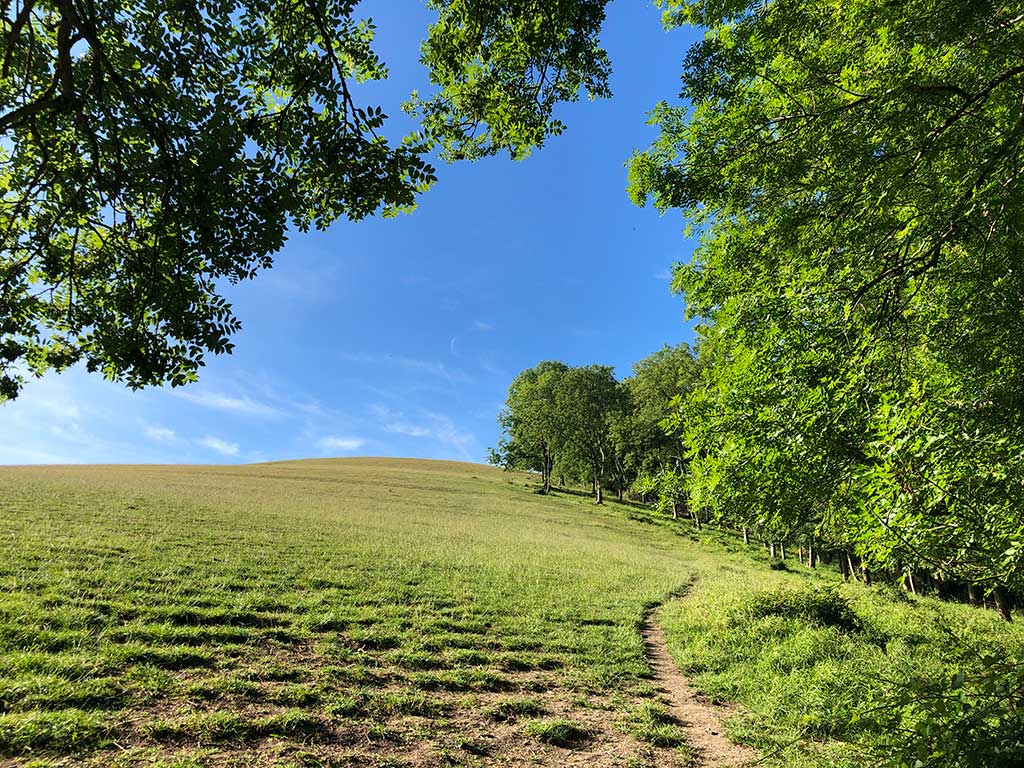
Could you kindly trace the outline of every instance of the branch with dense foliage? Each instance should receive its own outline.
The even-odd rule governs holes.
[[[597,96],[607,95],[608,60],[597,41],[605,2],[518,3],[460,2],[435,2],[440,18],[429,32],[423,56],[441,90],[420,104],[425,130],[392,142],[382,107],[357,104],[354,85],[388,76],[373,48],[374,24],[355,17],[355,0],[206,0],[199,2],[96,0],[12,0],[0,15],[0,398],[14,398],[24,377],[84,360],[88,368],[136,387],[167,382],[177,386],[195,379],[206,352],[230,352],[232,335],[241,326],[219,288],[270,267],[289,230],[323,229],[340,217],[354,219],[409,210],[436,179],[427,154],[439,145],[452,157],[508,150],[518,158],[562,128],[551,116],[557,102],[575,99],[580,86]],[[474,150],[454,151],[459,142]]]

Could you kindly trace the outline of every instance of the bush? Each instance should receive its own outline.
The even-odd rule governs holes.
[[[911,765],[923,768],[1017,768],[1024,764],[1024,714],[1019,705],[1024,689],[1024,658],[1015,658],[1000,651],[989,652],[966,647],[959,638],[949,638],[961,657],[960,662],[947,668],[947,676],[937,679],[914,675],[890,683],[867,702],[855,716],[864,730],[876,733],[875,751],[891,765]]]
[[[755,594],[739,605],[732,613],[733,623],[772,616],[805,620],[820,626],[831,627],[850,632],[862,632],[864,628],[863,623],[846,600],[834,587],[799,590],[780,590]]]

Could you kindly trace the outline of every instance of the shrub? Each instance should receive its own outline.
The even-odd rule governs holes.
[[[850,632],[861,632],[864,628],[863,623],[846,600],[834,587],[799,590],[780,590],[755,594],[740,604],[731,614],[734,622],[771,616],[805,620],[818,625],[831,627]]]

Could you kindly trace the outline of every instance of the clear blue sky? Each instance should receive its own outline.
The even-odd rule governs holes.
[[[609,363],[624,377],[633,362],[663,346],[693,339],[683,320],[683,302],[667,290],[671,264],[689,259],[694,244],[685,239],[681,217],[633,207],[625,194],[627,157],[655,136],[645,116],[658,100],[676,97],[684,53],[698,32],[661,30],[659,12],[644,1],[619,0],[611,4],[603,40],[614,62],[613,99],[569,105],[561,113],[569,129],[523,163],[501,157],[474,164],[438,165],[439,181],[413,214],[395,219],[336,224],[326,232],[293,233],[271,270],[227,292],[244,325],[233,356],[210,358],[199,383],[182,389],[158,388],[134,392],[78,369],[29,382],[19,400],[0,407],[0,463],[131,462],[244,462],[321,456],[390,455],[482,461],[498,437],[497,416],[512,376],[543,359],[559,359],[571,364]],[[416,2],[364,2],[362,9],[378,23],[378,51],[391,68],[391,78],[362,97],[394,116],[411,89],[428,90],[416,49],[431,16]]]

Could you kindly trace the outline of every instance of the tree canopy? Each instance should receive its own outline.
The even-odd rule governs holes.
[[[696,518],[756,531],[765,541],[824,548],[845,571],[938,586],[943,595],[979,601],[987,594],[1006,619],[1024,597],[1024,246],[1024,7],[996,0],[913,0],[904,3],[785,0],[661,0],[666,26],[697,24],[707,32],[686,54],[679,100],[658,104],[650,115],[659,137],[630,161],[629,190],[635,202],[680,212],[700,243],[691,262],[677,265],[672,283],[697,325],[699,382],[664,405],[671,411],[662,424],[683,454],[678,467],[638,477],[640,495],[656,494],[660,509],[677,514],[682,499]],[[947,689],[907,692],[904,713],[928,699],[920,720],[889,732],[885,765],[1002,765],[1020,755],[1017,735],[971,736],[972,708],[956,702],[972,698],[989,724],[1013,723],[995,679],[1003,673],[1019,687],[1019,660],[1010,660],[1002,673],[976,667],[981,682],[966,694],[957,682]],[[968,648],[953,663],[970,669]]]
[[[597,40],[606,2],[572,0],[541,8],[531,2],[434,1],[439,18],[426,35],[422,57],[438,90],[408,105],[422,116],[424,131],[389,140],[383,107],[357,103],[355,84],[387,77],[387,67],[373,50],[374,24],[358,17],[356,0],[207,0],[183,3],[170,0],[17,0],[5,4],[0,25],[0,400],[16,396],[23,377],[84,360],[88,368],[133,386],[193,381],[206,353],[231,351],[230,337],[241,325],[220,292],[222,283],[243,280],[270,266],[289,229],[324,228],[341,216],[353,219],[408,210],[436,178],[428,156],[437,147],[448,157],[474,157],[506,150],[520,158],[562,129],[551,113],[558,102],[577,98],[582,87],[595,96],[607,95],[608,61]]]
[[[673,347],[666,346],[633,366],[633,375],[618,382],[610,365],[570,367],[561,362],[545,361],[518,374],[509,387],[505,407],[498,419],[503,433],[498,446],[491,453],[491,462],[505,468],[540,472],[542,493],[550,491],[555,472],[563,482],[590,484],[599,504],[606,486],[612,486],[621,495],[642,476],[656,476],[667,469],[681,470],[683,444],[677,427],[662,424],[678,414],[675,407],[681,392],[689,391],[697,382],[696,360],[686,343]]]
[[[700,347],[708,384],[683,404],[693,465],[692,499],[728,516],[748,517],[781,532],[803,527],[830,528],[876,564],[896,568],[916,563],[991,587],[1024,579],[1021,506],[1022,384],[1022,255],[1024,100],[1023,32],[1019,6],[1000,2],[818,3],[777,0],[770,3],[666,2],[666,22],[704,24],[709,33],[686,57],[681,106],[661,105],[651,115],[661,137],[631,162],[631,190],[636,200],[682,210],[702,238],[695,260],[676,271],[674,288],[685,295],[689,314],[703,319]]]

